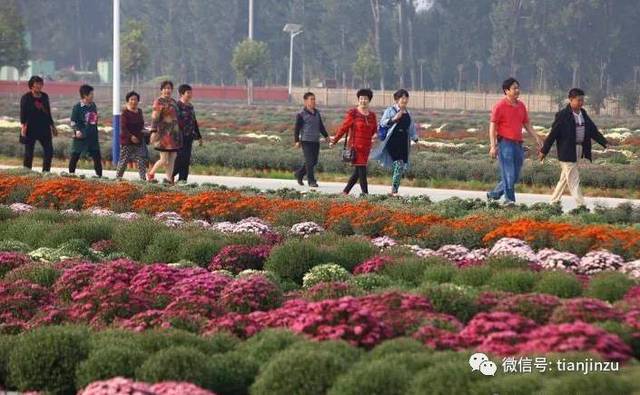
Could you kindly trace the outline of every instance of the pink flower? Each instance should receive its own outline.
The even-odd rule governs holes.
[[[516,314],[505,312],[492,312],[490,313],[480,313],[473,317],[466,326],[460,333],[460,338],[463,344],[467,346],[479,346],[490,334],[510,331],[520,335],[533,329],[537,326],[534,321]]]
[[[248,269],[261,270],[272,249],[271,245],[250,246],[242,245],[230,245],[225,247],[214,257],[213,257],[209,266],[209,270],[213,271],[218,270],[228,270],[235,274]]]
[[[0,252],[0,279],[8,272],[14,269],[32,262],[29,256],[25,254],[18,252]]]
[[[376,273],[382,270],[386,266],[393,263],[393,258],[386,256],[376,256],[365,261],[357,265],[354,269],[353,273],[356,274]]]
[[[518,294],[502,299],[492,311],[502,311],[520,314],[525,317],[529,318],[540,324],[546,323],[556,307],[560,304],[560,300],[557,296],[542,294]]]
[[[283,298],[282,292],[279,287],[270,281],[263,275],[256,274],[234,280],[227,285],[222,291],[220,300],[222,304],[228,311],[241,312],[247,313],[252,311],[273,309],[281,305]]]
[[[552,323],[568,323],[576,321],[593,322],[613,320],[621,320],[620,313],[608,303],[598,299],[588,298],[572,298],[574,299],[564,300],[561,305],[554,310],[549,320]]]

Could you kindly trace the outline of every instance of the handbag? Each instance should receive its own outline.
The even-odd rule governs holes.
[[[392,125],[379,125],[378,128],[377,132],[379,140],[384,141],[386,138],[388,132]],[[394,117],[396,113],[397,115],[397,110],[394,114]]]
[[[345,139],[344,146],[341,153],[342,161],[346,163],[352,163],[355,158],[355,149],[352,147],[347,147],[349,133],[347,132]]]

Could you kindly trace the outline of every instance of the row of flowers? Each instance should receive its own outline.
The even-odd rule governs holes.
[[[236,221],[250,217],[258,217],[266,221],[273,221],[285,213],[293,213],[304,219],[310,213],[323,219],[323,228],[331,229],[348,224],[357,232],[372,236],[383,235],[401,239],[428,237],[434,225],[446,226],[454,230],[467,229],[478,233],[486,244],[490,244],[503,237],[515,237],[529,242],[539,240],[580,240],[590,249],[611,249],[615,247],[630,251],[632,256],[640,258],[640,231],[632,228],[621,228],[605,225],[581,225],[524,219],[509,221],[503,218],[494,218],[487,214],[470,216],[460,219],[449,219],[433,214],[419,215],[366,202],[353,203],[335,200],[304,200],[269,198],[259,195],[245,195],[235,191],[209,191],[191,194],[176,191],[145,193],[141,187],[128,183],[119,183],[88,181],[78,179],[53,177],[40,179],[29,177],[0,174],[0,202],[6,201],[13,191],[20,188],[26,189],[26,203],[37,207],[54,208],[58,209],[102,207],[121,212],[130,211],[152,214],[163,212],[177,212],[182,218],[211,221]]]
[[[277,283],[267,273],[241,272],[237,277],[221,272],[211,272],[201,268],[175,268],[164,264],[142,265],[125,259],[99,264],[74,261],[59,262],[55,267],[63,272],[50,289],[24,280],[0,281],[0,331],[14,333],[39,326],[66,323],[88,323],[99,329],[111,325],[136,331],[157,328],[176,327],[206,334],[227,331],[246,338],[266,328],[282,327],[318,340],[342,339],[359,346],[370,348],[387,339],[411,334],[435,349],[455,349],[472,348],[500,354],[563,351],[594,351],[612,360],[627,360],[631,355],[631,350],[621,339],[593,325],[602,322],[616,322],[631,328],[634,338],[640,338],[640,287],[631,288],[624,299],[613,305],[597,299],[586,298],[560,299],[551,295],[480,292],[476,298],[479,312],[466,325],[446,312],[436,312],[428,298],[415,294],[394,291],[360,296],[349,296],[348,284],[317,282],[305,279],[307,291],[284,295]],[[336,290],[345,292],[348,296],[332,297]]]
[[[484,248],[470,250],[461,245],[445,245],[436,250],[421,247],[417,245],[401,244],[394,239],[387,236],[382,236],[371,239],[372,243],[382,251],[394,247],[407,247],[420,257],[438,256],[448,260],[460,267],[481,264],[489,257],[504,255],[514,256],[531,263],[534,268],[550,270],[562,270],[584,275],[588,275],[604,271],[620,271],[636,279],[640,279],[640,260],[625,262],[623,258],[606,250],[592,251],[581,257],[571,253],[548,248],[540,250],[536,253],[525,241],[510,237],[501,238],[490,249]],[[277,242],[283,239],[270,224],[258,218],[253,217],[244,219],[235,223],[229,221],[210,223],[204,220],[186,220],[176,212],[162,212],[154,214],[154,219],[170,227],[176,228],[189,225],[224,233],[240,233],[247,232],[270,237],[272,242]],[[293,225],[288,231],[287,235],[305,238],[325,231],[324,227],[309,221]],[[264,261],[268,255],[268,251],[262,251],[235,245],[235,249],[224,250],[239,259]],[[116,213],[111,210],[100,208],[91,208],[86,211],[91,215],[100,216],[111,216],[126,220],[137,220],[142,216],[136,212]],[[71,255],[48,248],[42,248],[31,253],[32,257],[43,261],[60,260]],[[377,265],[382,265],[386,260],[375,259],[356,269],[363,273],[373,272]],[[14,203],[10,207],[13,211],[22,213],[33,211],[35,207],[22,203]],[[77,215],[81,212],[68,208],[62,212],[67,215]],[[257,267],[248,266],[243,269],[256,269]]]

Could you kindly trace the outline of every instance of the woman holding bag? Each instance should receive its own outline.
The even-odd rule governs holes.
[[[411,141],[417,142],[418,138],[415,123],[407,109],[409,94],[405,89],[400,89],[393,94],[395,104],[385,110],[380,122],[378,132],[378,136],[382,141],[372,155],[373,159],[378,161],[384,167],[392,170],[392,183],[391,196],[397,196],[401,179],[408,166]]]
[[[346,153],[351,155],[351,159],[350,163],[354,166],[354,171],[343,191],[343,194],[348,195],[355,183],[359,181],[361,189],[362,195],[368,195],[367,167],[368,160],[372,145],[372,139],[375,137],[377,129],[377,121],[375,113],[369,110],[369,104],[373,96],[373,92],[369,89],[361,89],[357,91],[358,106],[348,111],[342,124],[339,128],[335,136],[331,139],[331,146],[335,145],[344,135],[346,140]]]
[[[161,82],[161,96],[153,102],[153,106],[151,132],[151,136],[150,140],[156,150],[160,152],[160,158],[153,166],[147,175],[147,180],[152,182],[155,178],[155,173],[161,166],[165,166],[166,170],[165,178],[163,182],[169,184],[173,184],[173,173],[177,152],[182,148],[183,142],[183,137],[178,125],[178,110],[177,102],[172,98],[173,84],[170,80]]]

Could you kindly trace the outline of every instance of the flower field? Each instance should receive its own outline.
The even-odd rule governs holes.
[[[383,197],[356,200],[342,197],[305,195],[285,190],[261,193],[220,189],[214,186],[169,188],[153,185],[6,173],[0,176],[0,389],[62,394],[116,394],[125,393],[166,394],[379,394],[602,393],[631,394],[640,390],[640,207],[629,206],[563,215],[556,206],[497,208],[483,202],[455,200],[433,203],[423,198],[402,199]],[[553,360],[553,369],[508,373],[504,367],[512,360]],[[601,361],[620,367],[610,372],[561,371],[555,361],[567,364]],[[468,359],[476,352],[485,353],[499,368],[492,378],[471,369]]]

